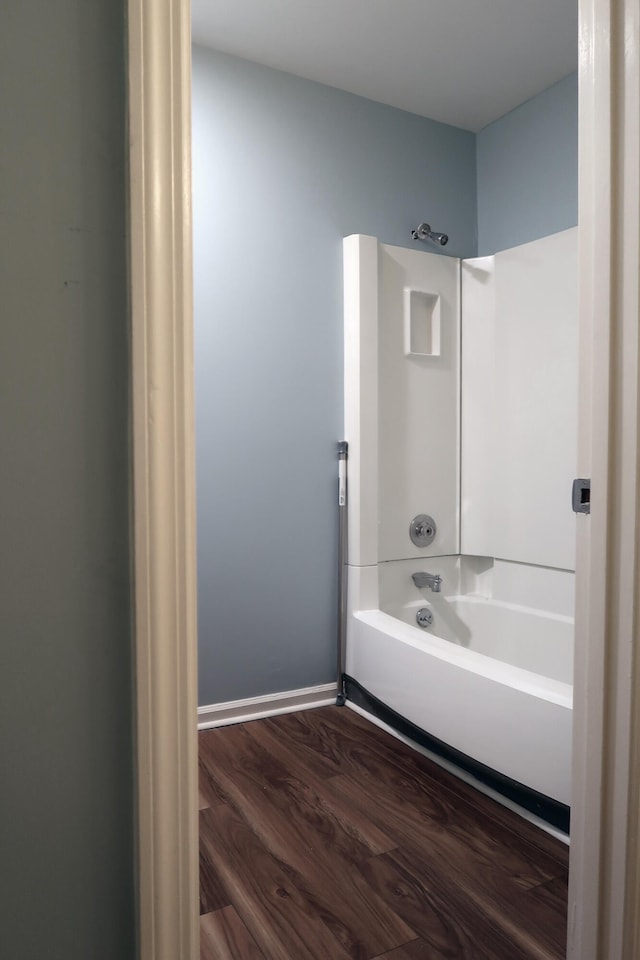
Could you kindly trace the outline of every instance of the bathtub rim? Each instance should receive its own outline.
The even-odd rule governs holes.
[[[379,609],[352,611],[352,617],[367,626],[438,659],[452,663],[495,682],[511,687],[521,692],[571,710],[573,709],[573,685],[500,661],[474,650],[468,650],[436,635],[424,632]]]

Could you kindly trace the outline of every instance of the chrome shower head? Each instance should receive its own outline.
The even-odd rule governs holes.
[[[430,239],[434,242],[442,246],[446,245],[448,242],[448,235],[443,233],[435,232],[430,233]]]
[[[416,229],[412,230],[411,235],[414,240],[423,240],[428,239],[437,244],[443,246],[448,243],[448,235],[441,233],[432,231],[431,226],[427,223],[421,223]]]

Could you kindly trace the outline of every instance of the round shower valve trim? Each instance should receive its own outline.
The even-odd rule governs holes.
[[[433,518],[426,514],[419,514],[411,522],[409,530],[410,537],[413,543],[419,547],[425,547],[430,545],[435,538],[437,529],[436,524]]]

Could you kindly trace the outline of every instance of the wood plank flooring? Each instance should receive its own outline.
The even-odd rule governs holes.
[[[563,960],[565,953],[568,847],[474,790],[347,708],[326,707],[199,733],[200,779],[201,960],[515,960]]]

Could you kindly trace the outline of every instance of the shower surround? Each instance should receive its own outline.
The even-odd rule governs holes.
[[[434,746],[514,795],[529,795],[529,808],[567,808],[570,800],[574,553],[575,521],[569,494],[575,470],[577,425],[577,228],[487,257],[467,261],[378,243],[376,238],[357,235],[345,238],[345,437],[349,444],[349,491],[347,673],[352,690],[373,698],[430,737]],[[410,538],[410,522],[425,516],[434,520],[435,536],[424,547]],[[419,572],[442,577],[442,582],[416,577]]]

